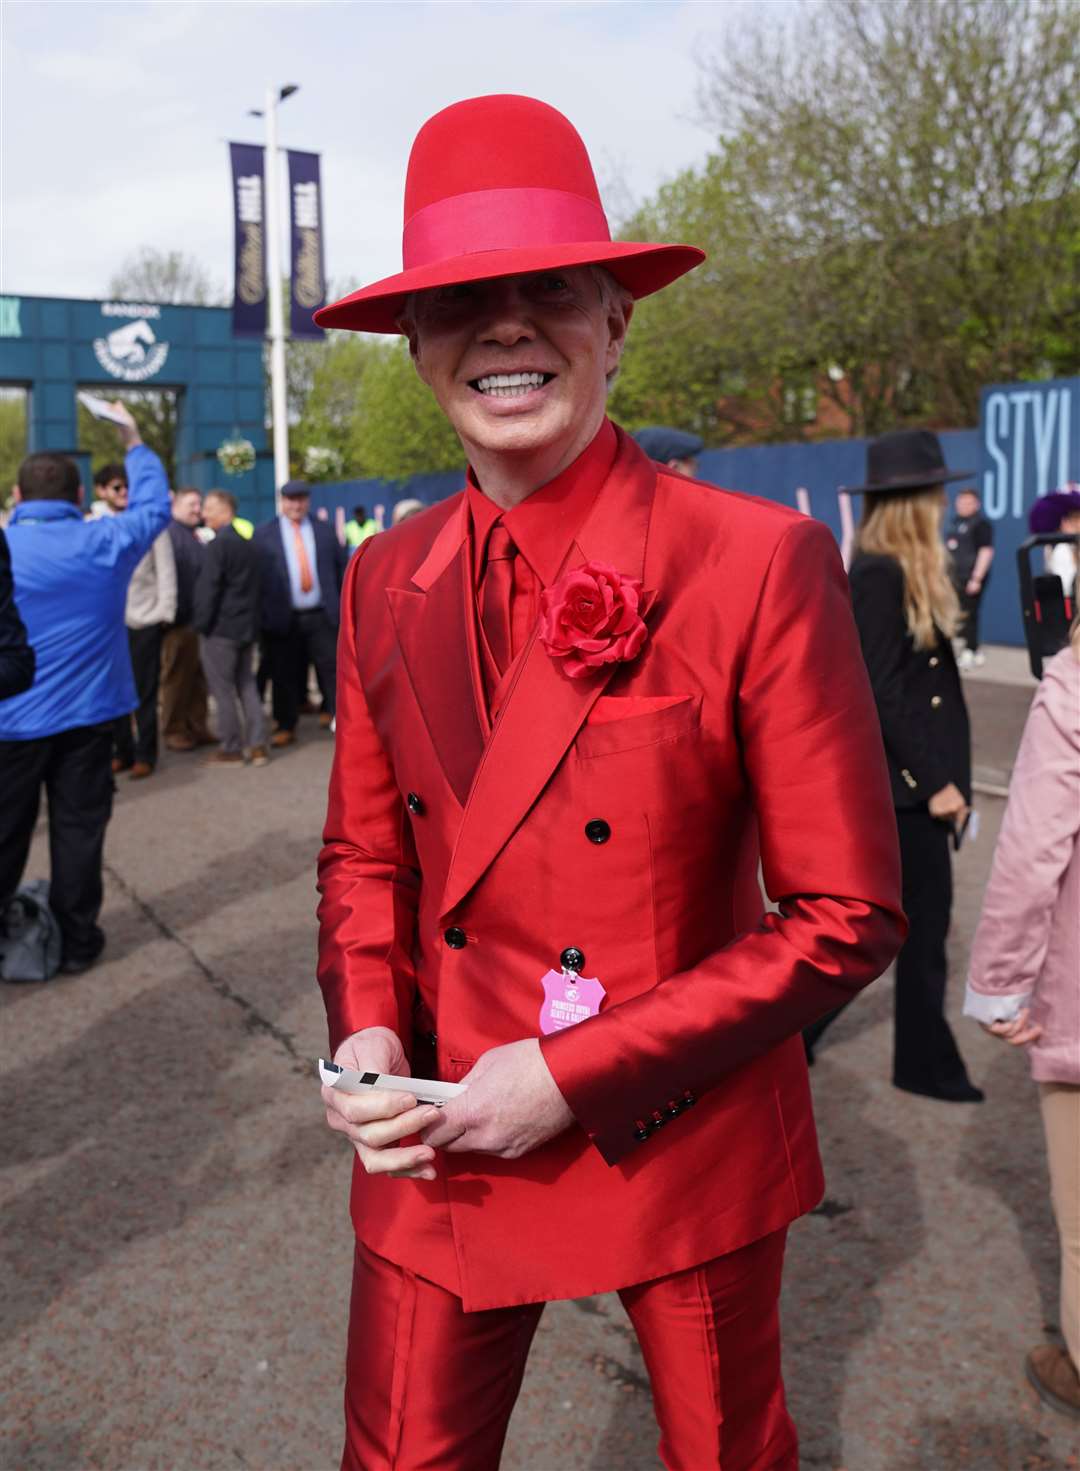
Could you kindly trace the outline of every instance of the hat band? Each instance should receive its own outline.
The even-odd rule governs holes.
[[[477,190],[436,201],[414,214],[405,225],[403,235],[403,268],[408,271],[464,255],[496,250],[611,241],[607,219],[599,203],[574,193],[539,187]]]

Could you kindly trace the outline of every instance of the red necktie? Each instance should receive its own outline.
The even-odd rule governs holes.
[[[513,658],[513,634],[512,607],[514,587],[514,565],[518,550],[508,531],[501,522],[496,522],[490,533],[484,574],[481,589],[481,620],[488,647],[499,677],[505,673]]]

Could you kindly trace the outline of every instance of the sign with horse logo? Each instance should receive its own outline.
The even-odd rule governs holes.
[[[147,317],[159,315],[159,309],[153,308],[138,309],[128,307],[126,313],[131,312],[135,319],[93,340],[93,349],[99,364],[114,377],[126,382],[141,382],[153,377],[162,369],[168,356],[169,343],[159,341]],[[103,315],[110,316],[120,313],[108,310],[112,304],[104,304]]]

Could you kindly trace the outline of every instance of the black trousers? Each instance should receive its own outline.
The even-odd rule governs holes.
[[[979,615],[980,605],[985,588],[985,584],[975,595],[968,594],[963,586],[957,588],[963,619],[960,629],[960,635],[966,647],[973,653],[979,650]]]
[[[127,766],[136,761],[156,766],[158,754],[158,698],[164,625],[156,624],[144,628],[128,629],[129,648],[138,701],[134,716],[134,736],[131,716],[120,717],[115,723],[114,731],[116,756]]]
[[[102,903],[102,860],[105,831],[112,812],[114,786],[110,764],[113,738],[112,721],[36,739],[0,742],[0,902],[11,896],[21,882],[38,813],[42,785],[47,792],[51,872],[50,903],[64,937],[64,959],[92,960],[101,952],[106,938],[97,923]]]
[[[949,825],[931,817],[926,807],[897,811],[902,867],[902,904],[909,921],[910,931],[896,962],[894,1054],[894,1081],[908,1086],[929,1087],[967,1082],[966,1070],[944,1011],[947,976],[946,941],[951,917],[952,883]]]
[[[909,922],[909,933],[896,961],[894,1020],[893,1081],[903,1087],[934,1090],[968,1081],[966,1070],[944,1011],[947,976],[946,941],[951,917],[952,883],[949,827],[922,807],[896,811],[902,867],[902,904]],[[803,1031],[809,1053],[841,1010],[841,1006]]]
[[[281,731],[293,731],[298,723],[301,689],[306,689],[306,672],[309,664],[315,664],[319,685],[323,693],[324,707],[332,716],[335,712],[337,631],[322,608],[303,612],[294,612],[289,630],[285,635],[267,634],[266,641],[272,684],[272,709],[275,722]]]

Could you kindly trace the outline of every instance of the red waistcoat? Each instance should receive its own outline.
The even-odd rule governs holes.
[[[735,1249],[789,1222],[818,1202],[823,1188],[800,1029],[884,971],[903,938],[896,831],[879,729],[834,539],[824,526],[782,507],[664,472],[620,432],[617,457],[564,564],[599,559],[645,582],[650,637],[636,660],[571,681],[534,637],[519,657],[493,732],[484,736],[466,514],[459,496],[364,544],[351,563],[343,595],[335,757],[320,870],[320,977],[333,1047],[364,1026],[390,1026],[411,1052],[417,1029],[436,1031],[438,1076],[457,1081],[487,1048],[538,1034],[542,975],[573,945],[608,992],[600,1015],[542,1040],[545,1058],[578,1124],[521,1160],[441,1153],[434,1183],[354,1174],[352,1212],[358,1234],[373,1250],[459,1292],[468,1310],[610,1290],[676,1271]],[[778,912],[763,912],[758,865]],[[611,830],[601,844],[585,834],[599,820]],[[448,945],[447,930],[464,933],[464,947]]]

